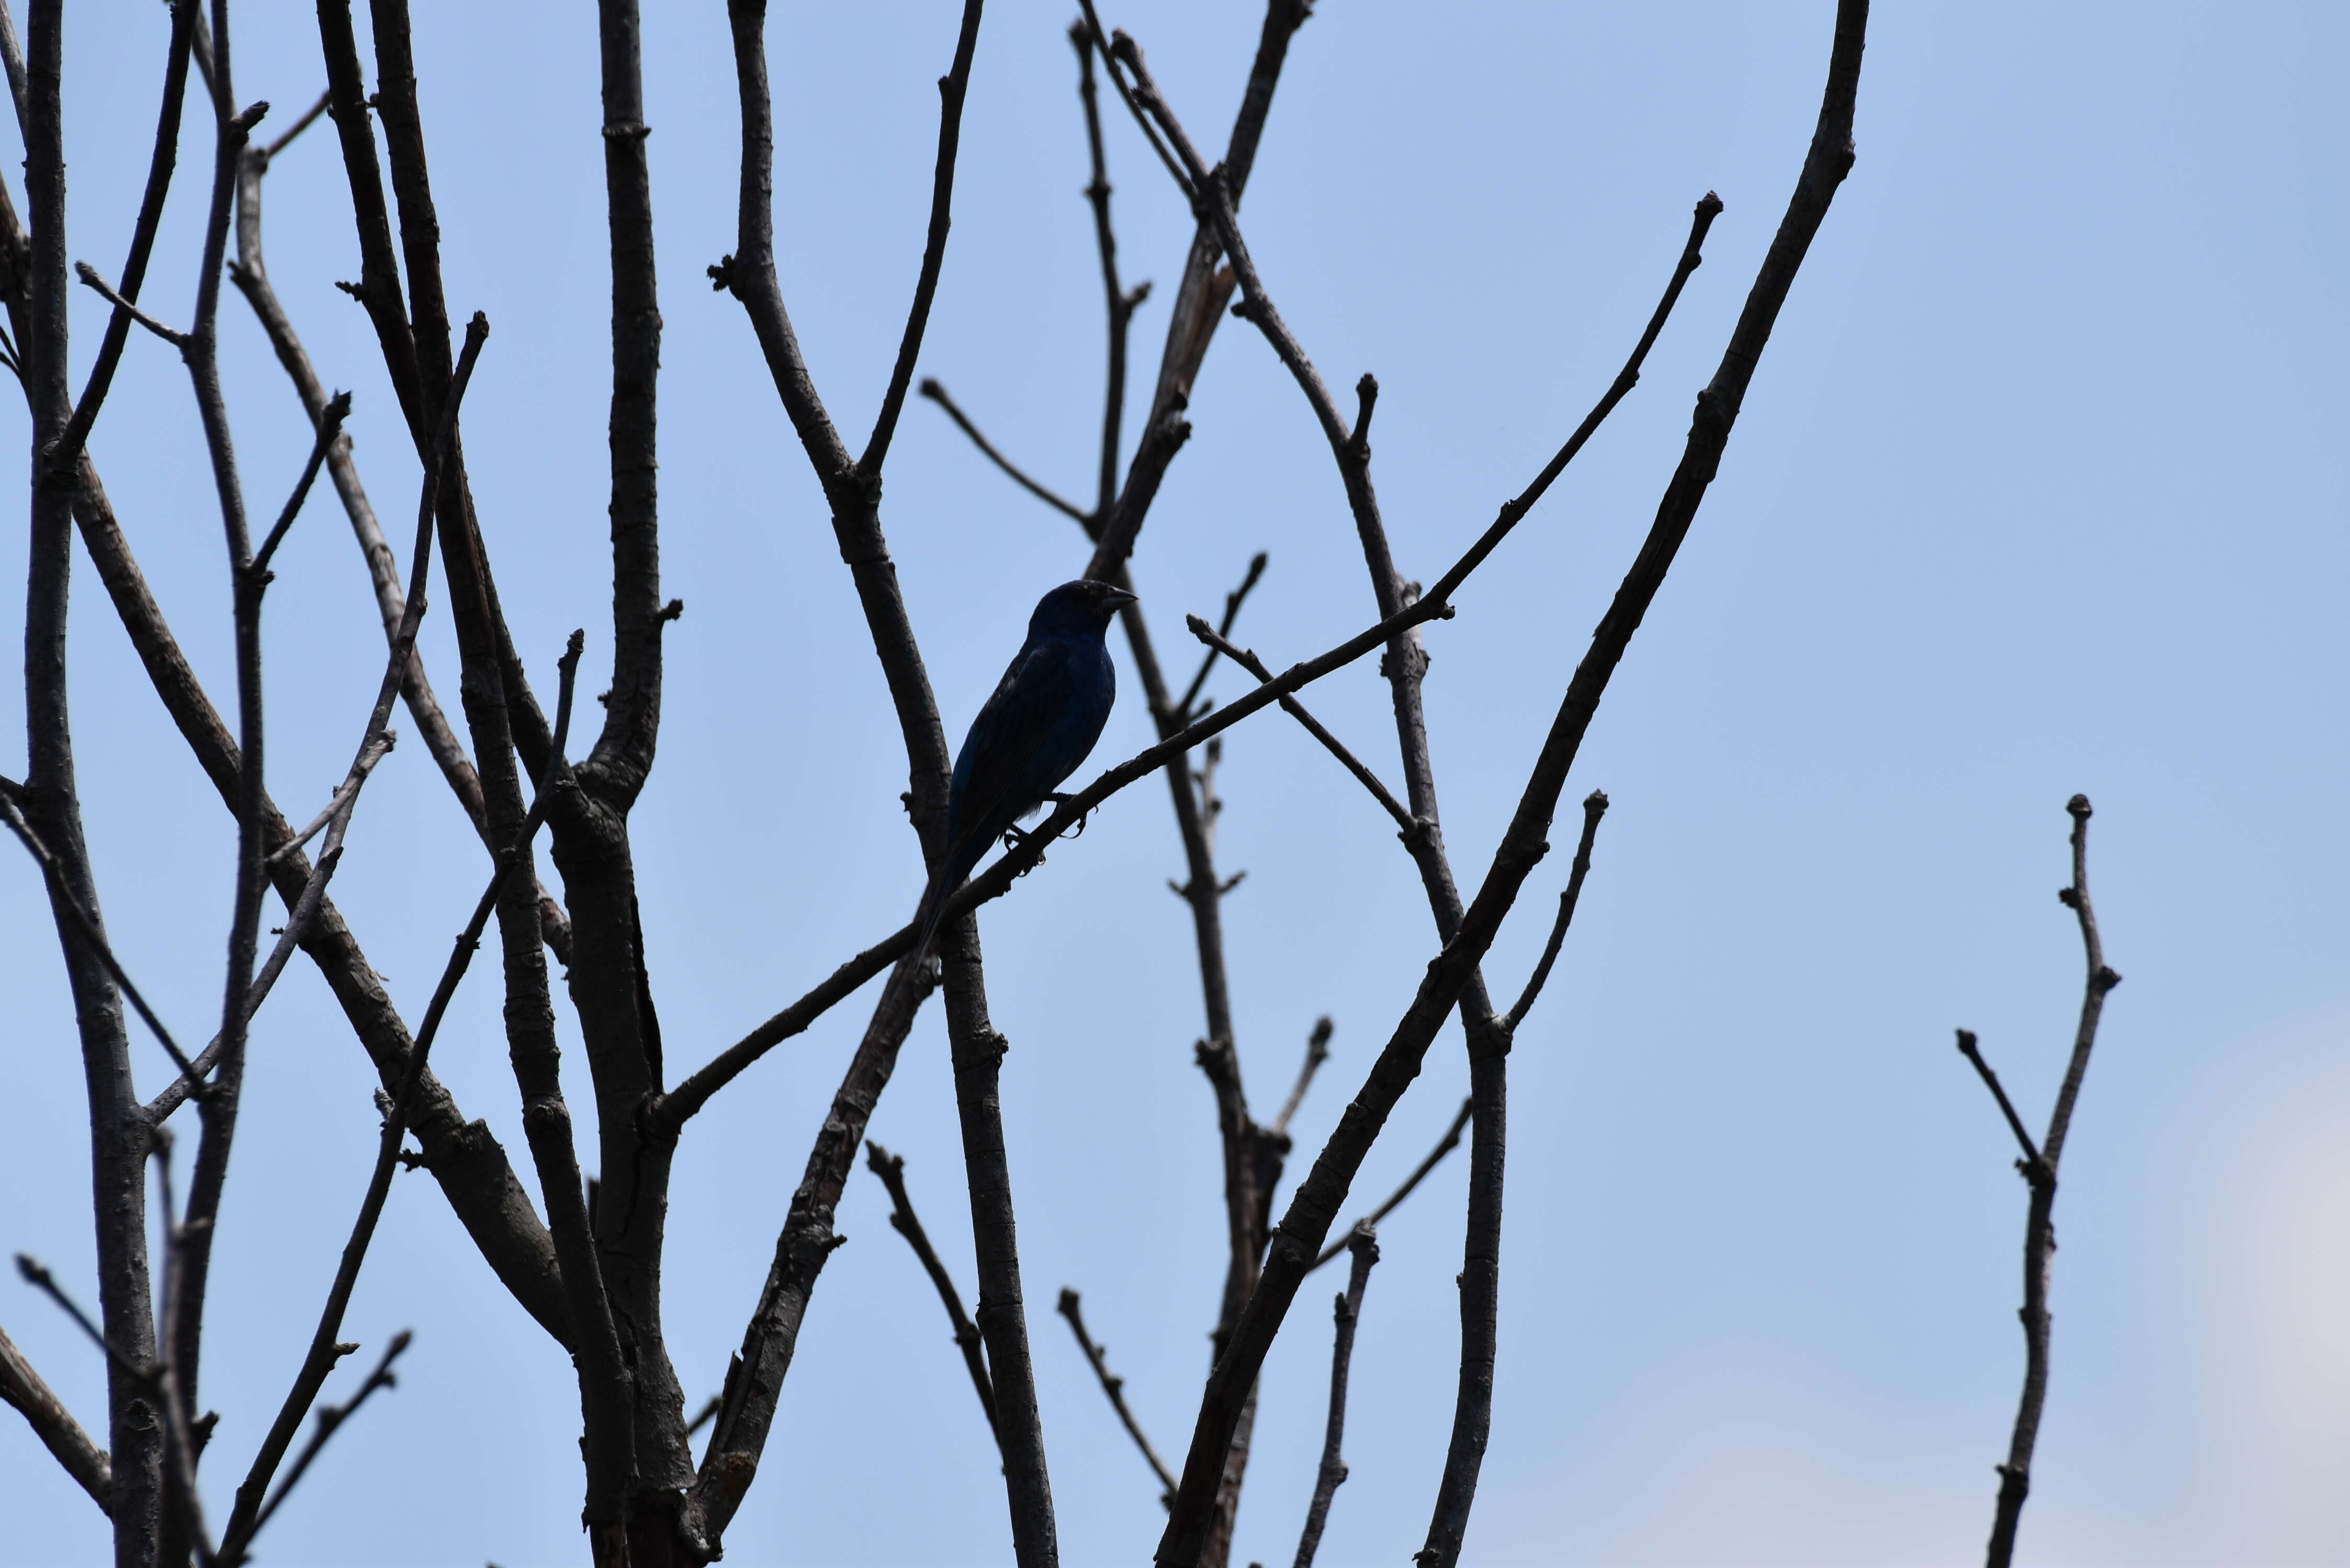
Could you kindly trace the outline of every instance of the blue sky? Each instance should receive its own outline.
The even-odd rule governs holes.
[[[1863,78],[1856,161],[1782,318],[1686,550],[1610,691],[1568,796],[1614,800],[1566,954],[1514,1054],[1495,1438],[1470,1537],[1482,1562],[1947,1562],[1980,1551],[2022,1357],[2014,1318],[2024,1192],[1989,1099],[1950,1045],[1982,1044],[2035,1123],[2046,1115],[2079,999],[2063,803],[2095,803],[2092,875],[2116,992],[2064,1164],[2053,1379],[2022,1555],[2035,1562],[2350,1561],[2331,1498],[2350,1455],[2343,17],[2330,6],[1882,6]],[[1431,635],[1427,691],[1448,840],[1465,882],[1481,876],[1562,688],[1655,503],[1780,212],[1817,109],[1832,7],[1488,5],[1471,11],[1327,0],[1295,44],[1242,215],[1267,287],[1329,380],[1381,381],[1376,472],[1400,566],[1439,572],[1551,452],[1615,374],[1709,189],[1727,206],[1641,387]],[[722,6],[660,7],[647,21],[665,321],[664,590],[687,605],[670,643],[660,764],[634,823],[650,961],[672,1064],[695,1062],[901,920],[920,888],[901,748],[817,492],[738,307],[702,269],[733,247],[736,129]],[[1065,1283],[1163,1449],[1180,1450],[1204,1370],[1223,1250],[1196,980],[1164,797],[1138,788],[983,921],[1064,1556],[1133,1561],[1160,1520],[1155,1490],[1049,1305]],[[494,332],[467,406],[467,452],[502,588],[522,647],[549,683],[564,635],[588,629],[588,670],[606,669],[606,277],[593,23],[577,7],[420,7],[421,75],[452,310],[489,315]],[[567,1363],[504,1297],[435,1192],[399,1185],[345,1331],[416,1330],[399,1387],[338,1438],[264,1541],[274,1561],[545,1563],[579,1552],[576,1390]],[[938,1306],[860,1172],[730,1563],[993,1561],[1009,1552],[1002,1487]],[[1066,15],[1050,5],[991,10],[972,76],[952,242],[921,365],[1041,477],[1084,494],[1098,425],[1101,321]],[[1317,1147],[1435,947],[1410,865],[1383,816],[1278,714],[1227,737],[1221,857],[1239,1044],[1261,1106],[1278,1103],[1315,1016],[1336,1052],[1295,1129]],[[954,10],[777,7],[778,254],[817,384],[845,431],[869,425],[913,282]],[[217,1510],[307,1340],[375,1146],[365,1064],[323,988],[298,962],[257,1024],[207,1341]],[[1277,668],[1368,623],[1371,605],[1336,477],[1303,400],[1261,340],[1227,322],[1134,564],[1163,656],[1250,556],[1272,560],[1238,636]],[[188,1034],[216,1012],[232,836],[85,564],[76,582],[78,749],[107,918],[127,965]],[[776,1223],[869,1001],[775,1053],[694,1124],[677,1162],[667,1327],[689,1401],[713,1391],[763,1278]],[[932,407],[909,409],[883,511],[951,732],[989,690],[1037,594],[1082,567],[1076,530],[995,476]],[[1456,1160],[1383,1229],[1325,1563],[1408,1557],[1424,1530],[1452,1400],[1462,1166]],[[54,937],[29,865],[0,872],[0,973],[16,1090],[0,1114],[8,1250],[38,1253],[93,1298],[81,1091]],[[91,446],[151,583],[217,701],[230,689],[226,575],[186,380],[161,345],[133,344]],[[366,576],[329,496],[289,540],[267,607],[272,790],[306,816],[347,762],[382,659]],[[403,746],[370,784],[334,890],[357,935],[413,1018],[479,886],[482,854],[421,745]],[[270,269],[325,379],[354,390],[357,456],[388,521],[407,512],[415,469],[362,314],[331,286],[357,275],[332,138],[314,130],[268,181]],[[164,43],[161,8],[118,3],[68,19],[71,255],[119,269]],[[1303,1296],[1266,1374],[1237,1560],[1286,1561],[1311,1487],[1329,1350],[1321,1283]],[[875,1122],[966,1290],[972,1270],[944,1041],[924,1015]],[[1217,143],[1254,47],[1257,12],[1232,4],[1113,5],[1203,140]],[[18,1423],[0,1422],[0,1562],[89,1560],[103,1524]],[[224,304],[224,374],[257,507],[274,507],[309,437],[242,302]],[[1147,368],[1190,219],[1128,122],[1108,123],[1122,263],[1165,290],[1137,318]],[[488,971],[461,992],[434,1064],[512,1149],[521,1147]],[[323,86],[307,7],[237,13],[238,89],[289,117]],[[1427,1149],[1465,1091],[1457,1033],[1444,1037],[1357,1190],[1382,1194]],[[102,1368],[31,1291],[0,1291],[0,1321],[88,1422],[101,1417]],[[146,301],[184,320],[195,279],[206,136],[191,136]],[[1385,689],[1367,663],[1329,678],[1311,706],[1392,780]],[[1510,994],[1537,953],[1561,864],[1545,867],[1485,972]],[[0,689],[0,769],[21,777],[21,693]],[[1137,691],[1112,719],[1101,762],[1149,737]],[[445,698],[455,652],[437,615],[427,656]],[[23,531],[0,539],[0,581],[22,581]]]

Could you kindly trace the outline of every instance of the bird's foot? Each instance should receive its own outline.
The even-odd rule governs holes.
[[[1058,793],[1049,793],[1043,797],[1045,802],[1056,806],[1067,805],[1077,798],[1074,795]],[[1075,838],[1082,836],[1089,820],[1090,813],[1090,809],[1081,814],[1075,827],[1067,832],[1065,836]]]

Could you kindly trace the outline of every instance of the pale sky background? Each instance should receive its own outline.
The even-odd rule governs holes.
[[[2026,1195],[1996,1111],[1950,1045],[1965,1024],[2037,1125],[2056,1084],[2081,983],[2072,917],[2050,896],[2065,877],[2064,800],[2095,805],[2094,884],[2116,992],[2070,1142],[2060,1208],[2054,1377],[2021,1557],[2031,1563],[2350,1562],[2350,875],[2342,210],[2350,14],[2333,6],[1884,5],[1860,86],[1857,161],[1787,306],[1695,532],[1618,676],[1566,792],[1615,802],[1557,973],[1518,1037],[1499,1391],[1469,1559],[1480,1563],[1951,1563],[1980,1553],[2020,1378],[2019,1249]],[[1378,374],[1377,473],[1400,565],[1439,572],[1606,386],[1710,187],[1728,206],[1642,387],[1433,630],[1428,701],[1455,867],[1472,887],[1678,452],[1799,164],[1817,109],[1833,7],[1324,5],[1293,46],[1243,223],[1269,288],[1332,383]],[[673,1073],[716,1050],[905,917],[920,884],[902,751],[809,471],[742,312],[702,269],[732,247],[737,129],[722,5],[648,7],[647,108],[667,330],[662,409],[664,586],[687,615],[671,632],[660,759],[635,826],[647,940]],[[1162,1520],[1155,1490],[1052,1312],[1064,1284],[1083,1292],[1140,1418],[1180,1454],[1205,1367],[1224,1238],[1201,1026],[1164,794],[1121,795],[984,919],[1023,1257],[1066,1561],[1144,1558]],[[453,313],[488,312],[495,331],[466,407],[481,513],[521,646],[550,691],[554,656],[576,625],[594,691],[608,668],[606,264],[592,16],[544,3],[418,7],[418,53]],[[580,1562],[576,1384],[420,1177],[398,1187],[344,1329],[373,1354],[413,1328],[399,1386],[338,1438],[262,1542],[278,1564]],[[861,1170],[729,1563],[963,1563],[1007,1558],[1003,1494],[938,1304]],[[951,245],[922,365],[1035,472],[1088,492],[1099,405],[1100,306],[1065,6],[990,8],[966,113]],[[1296,1125],[1310,1156],[1435,949],[1409,862],[1362,793],[1277,713],[1227,738],[1221,855],[1239,1039],[1256,1104],[1270,1108],[1330,1012],[1336,1054]],[[861,441],[903,319],[955,10],[777,5],[782,281],[821,391]],[[206,1476],[216,1516],[296,1366],[374,1149],[371,1081],[317,976],[298,960],[257,1023],[209,1321],[203,1395],[223,1416]],[[1194,429],[1134,563],[1163,656],[1188,669],[1185,611],[1211,612],[1258,548],[1272,563],[1239,632],[1276,667],[1368,623],[1370,600],[1342,493],[1294,387],[1252,331],[1228,322],[1197,390]],[[87,827],[125,961],[185,1036],[216,1017],[232,825],[154,699],[86,561],[77,569],[72,680]],[[670,1342],[690,1401],[716,1388],[790,1191],[868,1007],[861,996],[731,1087],[691,1128],[676,1165],[667,1287]],[[1063,521],[992,472],[935,409],[908,409],[890,464],[886,527],[950,731],[959,736],[1051,584],[1085,558]],[[1347,1450],[1323,1560],[1401,1563],[1420,1543],[1452,1408],[1463,1164],[1457,1157],[1385,1228],[1356,1357]],[[0,992],[12,1088],[0,1113],[0,1238],[95,1300],[80,1076],[54,937],[34,869],[0,857]],[[185,375],[161,345],[132,344],[92,449],[151,584],[217,702],[231,693],[226,574]],[[267,606],[271,788],[306,817],[338,780],[382,657],[365,576],[323,488],[294,533]],[[334,894],[412,1020],[483,879],[484,856],[420,743],[394,753],[369,788]],[[268,183],[271,270],[323,376],[357,394],[358,462],[387,524],[411,514],[416,468],[361,312],[348,197],[331,134],[314,130]],[[166,21],[131,0],[70,8],[71,255],[119,270],[146,157]],[[1293,1553],[1320,1440],[1335,1275],[1317,1277],[1266,1369],[1236,1563]],[[973,1286],[945,1042],[935,1008],[921,1019],[874,1126],[966,1292]],[[1220,147],[1257,36],[1253,5],[1120,1],[1106,18],[1135,33],[1189,125]],[[96,1561],[103,1521],[16,1420],[0,1420],[0,1563]],[[253,504],[274,513],[309,439],[242,300],[223,303],[223,354]],[[1136,326],[1139,400],[1190,219],[1129,124],[1108,123],[1123,264],[1163,290]],[[494,963],[462,992],[434,1061],[526,1171]],[[238,88],[283,123],[322,86],[307,5],[276,0],[237,13]],[[85,1421],[102,1429],[102,1366],[46,1303],[11,1280],[0,1320]],[[1402,1105],[1357,1189],[1367,1203],[1426,1150],[1465,1080],[1456,1029]],[[147,302],[188,314],[210,129],[192,119]],[[1370,660],[1322,682],[1314,708],[1392,781],[1393,734]],[[1535,955],[1565,857],[1547,865],[1485,972],[1513,995]],[[0,770],[21,776],[21,688],[0,688]],[[1131,679],[1097,761],[1148,738]],[[444,616],[427,622],[432,673],[453,705],[457,668]],[[0,531],[0,583],[23,571],[21,527]],[[73,306],[78,372],[103,307]]]

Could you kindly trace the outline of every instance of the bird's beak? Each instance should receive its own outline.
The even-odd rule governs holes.
[[[1121,589],[1112,588],[1104,597],[1104,602],[1108,611],[1114,613],[1126,606],[1139,602],[1137,595]]]

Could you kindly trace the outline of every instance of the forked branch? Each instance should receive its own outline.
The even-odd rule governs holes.
[[[2008,1457],[1997,1469],[2001,1480],[1986,1559],[1989,1568],[2007,1568],[2012,1559],[2021,1514],[2030,1490],[2030,1469],[2046,1395],[2049,1367],[2050,1318],[2047,1303],[2050,1267],[2055,1248],[2053,1217],[2060,1161],[2107,994],[2121,982],[2121,976],[2106,965],[2088,888],[2085,840],[2092,807],[2085,794],[2070,798],[2072,879],[2057,897],[2075,912],[2084,947],[2085,974],[2083,1000],[2071,1054],[2044,1137],[2036,1147],[1970,1032],[1959,1031],[1959,1047],[1984,1079],[2024,1154],[2016,1163],[2031,1187],[2024,1245],[2022,1326],[2026,1344],[2026,1369]]]

